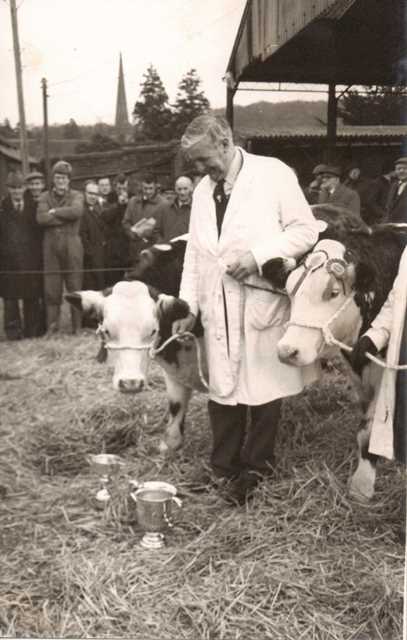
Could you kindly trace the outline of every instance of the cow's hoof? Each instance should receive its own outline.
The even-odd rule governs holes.
[[[349,485],[349,493],[350,497],[363,504],[367,504],[372,498],[374,494],[374,488],[369,484],[358,481],[356,481],[352,478]]]

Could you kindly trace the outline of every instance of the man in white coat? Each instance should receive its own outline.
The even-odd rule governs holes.
[[[406,317],[407,307],[407,248],[405,248],[400,261],[398,275],[385,303],[367,331],[361,337],[354,347],[352,355],[352,363],[356,371],[360,372],[368,361],[366,354],[370,353],[374,355],[383,348],[387,346],[386,361],[391,367],[384,369],[381,380],[376,392],[372,426],[369,444],[369,453],[397,460],[405,464],[407,456],[407,370],[393,370],[390,365],[407,365],[407,321]]]
[[[274,464],[274,444],[281,412],[281,398],[298,393],[315,377],[315,372],[288,366],[278,360],[276,346],[283,333],[289,313],[288,297],[271,292],[271,287],[261,275],[262,264],[274,257],[296,258],[311,249],[318,239],[317,224],[299,186],[294,172],[279,160],[249,154],[234,145],[231,129],[224,119],[206,115],[195,118],[187,128],[181,143],[187,158],[204,177],[195,189],[180,294],[190,307],[190,316],[173,324],[173,332],[192,330],[199,311],[203,325],[209,372],[210,397],[208,407],[213,439],[211,466],[216,477],[230,479],[231,496],[241,503],[249,496],[261,477],[271,472]],[[250,410],[250,427],[246,435],[246,423]]]

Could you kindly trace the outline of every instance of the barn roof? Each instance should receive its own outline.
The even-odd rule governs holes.
[[[400,126],[338,126],[337,137],[343,140],[356,140],[367,139],[374,141],[384,142],[394,140],[398,141],[402,138],[407,136],[407,126],[398,125]],[[267,129],[254,128],[249,130],[238,127],[238,133],[245,138],[256,140],[299,138],[305,139],[326,138],[326,132],[325,128],[317,127],[308,127],[284,129],[274,127]]]
[[[0,142],[0,155],[6,156],[8,158],[16,161],[21,163],[21,155],[20,150],[13,147],[9,145],[1,144]],[[28,159],[29,164],[38,164],[38,160],[30,155]]]
[[[242,82],[282,82],[357,85],[392,85],[406,82],[407,76],[406,26],[407,0],[248,0],[245,8],[227,69],[229,80],[236,85]]]

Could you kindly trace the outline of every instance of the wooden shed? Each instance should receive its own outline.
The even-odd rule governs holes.
[[[406,84],[407,72],[406,28],[407,0],[247,0],[227,69],[227,117],[233,125],[233,98],[241,83],[307,83],[328,85],[328,116],[327,137],[328,147],[332,148],[335,144],[337,103],[336,86],[367,85],[391,85]]]

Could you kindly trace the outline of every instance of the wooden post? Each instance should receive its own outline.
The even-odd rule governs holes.
[[[23,91],[21,59],[19,41],[16,3],[15,0],[10,0],[11,24],[12,24],[13,42],[15,65],[18,104],[20,131],[20,150],[23,174],[26,175],[29,170],[29,163],[28,144],[25,115]]]
[[[47,101],[48,97],[47,90],[47,81],[44,77],[41,82],[42,89],[43,105],[43,143],[44,165],[46,181],[46,184],[49,189],[50,186],[50,171],[49,148],[48,123],[48,108]]]
[[[232,88],[228,86],[227,88],[226,103],[226,118],[232,130],[233,130],[234,116],[234,108],[233,101],[235,90]]]
[[[330,163],[335,160],[335,155],[337,131],[337,108],[336,87],[335,83],[329,83],[328,98],[327,121],[327,139],[326,160]]]

